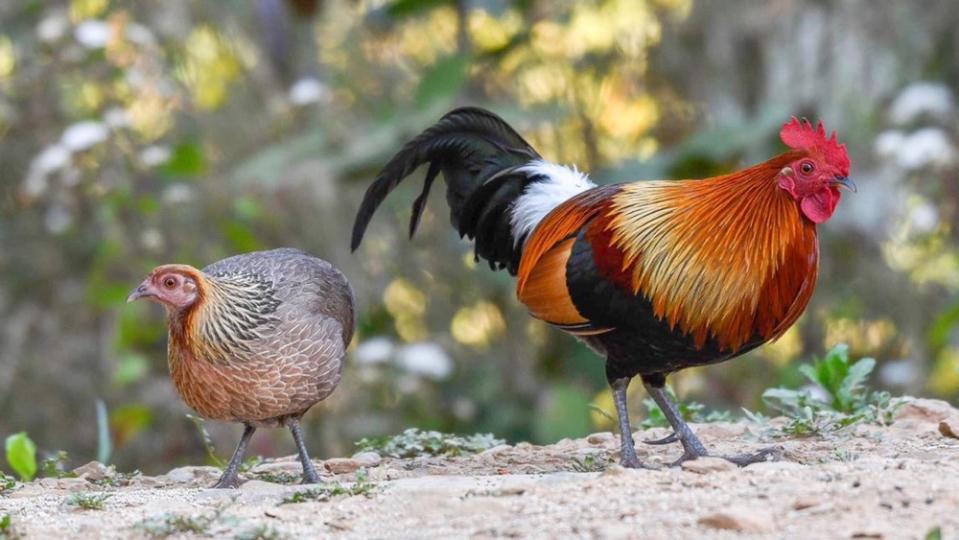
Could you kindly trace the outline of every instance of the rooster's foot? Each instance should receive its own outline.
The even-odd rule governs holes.
[[[663,445],[670,444],[676,442],[680,440],[678,435],[674,432],[669,435],[663,438],[659,439],[650,440],[646,440],[640,441],[644,444],[651,445]]]
[[[745,467],[751,464],[772,461],[779,461],[782,457],[782,451],[778,448],[771,447],[761,449],[755,453],[726,456],[717,456],[734,464],[740,467]]]
[[[237,474],[230,475],[225,473],[212,487],[214,489],[235,489],[239,487],[239,479]]]

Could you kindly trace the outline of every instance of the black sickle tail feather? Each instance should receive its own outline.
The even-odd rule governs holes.
[[[512,203],[536,177],[529,177],[517,170],[532,161],[541,159],[538,153],[511,127],[494,113],[481,108],[465,107],[450,111],[435,124],[406,144],[386,165],[366,192],[354,223],[351,246],[354,251],[359,245],[376,209],[396,186],[422,164],[429,164],[421,194],[414,201],[409,230],[411,238],[418,226],[431,186],[441,171],[447,184],[447,196],[452,224],[461,235],[475,240],[475,255],[487,260],[494,270],[505,268],[514,275],[519,263],[522,241],[517,242],[511,230],[509,210]]]

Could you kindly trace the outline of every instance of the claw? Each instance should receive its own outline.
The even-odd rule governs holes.
[[[235,489],[239,487],[239,479],[237,475],[231,475],[225,474],[210,488],[217,489]]]
[[[650,440],[646,440],[640,441],[644,444],[651,445],[664,445],[673,443],[679,441],[679,436],[674,432],[669,435],[663,438],[659,439]]]
[[[755,453],[730,456],[719,456],[724,459],[733,463],[740,467],[745,467],[751,464],[772,461],[777,461],[781,459],[782,453],[780,449],[776,448],[764,448]]]

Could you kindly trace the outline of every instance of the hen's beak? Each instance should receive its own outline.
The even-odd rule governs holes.
[[[128,303],[143,298],[153,297],[157,295],[156,294],[152,287],[148,282],[144,281],[135,289],[128,295],[127,300]]]
[[[839,185],[837,186],[843,187],[854,193],[858,192],[857,191],[857,187],[853,181],[847,177],[843,177],[837,176],[834,181],[834,185]]]

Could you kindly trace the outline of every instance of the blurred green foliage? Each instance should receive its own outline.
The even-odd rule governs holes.
[[[358,332],[340,389],[308,417],[310,445],[317,457],[352,451],[354,441],[415,428],[453,433],[489,432],[510,441],[546,442],[614,427],[601,359],[577,341],[531,319],[514,298],[512,278],[473,262],[470,246],[450,228],[441,194],[429,202],[416,240],[406,240],[406,222],[419,186],[410,181],[385,202],[357,254],[347,248],[353,214],[370,180],[395,150],[451,107],[468,104],[490,107],[509,121],[547,158],[588,170],[599,183],[720,174],[778,153],[777,127],[792,114],[823,118],[849,146],[860,194],[845,196],[836,218],[821,228],[822,269],[816,294],[803,319],[780,340],[729,364],[684,371],[670,380],[680,398],[704,401],[709,408],[758,407],[765,387],[801,387],[809,377],[792,364],[845,341],[852,357],[873,357],[879,387],[955,399],[959,390],[959,197],[954,188],[959,160],[916,161],[918,155],[946,156],[957,147],[955,98],[934,110],[903,116],[899,103],[915,81],[959,89],[959,61],[953,51],[958,13],[948,0],[871,10],[868,19],[847,4],[802,0],[785,5],[685,0],[390,0],[314,2],[312,11],[285,0],[258,0],[237,4],[110,0],[0,2],[0,326],[0,435],[27,430],[48,456],[63,448],[80,464],[108,451],[119,468],[154,472],[230,451],[237,428],[212,424],[199,436],[167,378],[164,319],[157,306],[123,303],[127,294],[155,264],[177,262],[201,266],[240,251],[288,245],[303,248],[337,264],[350,276],[359,301]],[[907,136],[932,129],[943,133],[941,152],[932,154],[903,143],[881,152],[883,136]],[[253,451],[266,456],[294,451],[288,435],[258,433]],[[629,392],[634,418],[657,422],[637,383]],[[821,374],[837,395],[849,372]],[[849,395],[829,407],[849,407]]]

